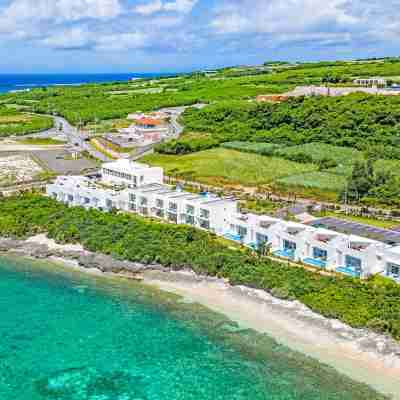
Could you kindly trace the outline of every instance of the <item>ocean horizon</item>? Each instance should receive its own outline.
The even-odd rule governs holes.
[[[135,78],[153,78],[165,76],[170,76],[179,75],[176,73],[84,73],[68,73],[60,74],[56,73],[46,74],[37,73],[39,74],[0,74],[0,93],[5,93],[32,89],[40,87],[78,85],[89,83],[123,82],[127,82]]]

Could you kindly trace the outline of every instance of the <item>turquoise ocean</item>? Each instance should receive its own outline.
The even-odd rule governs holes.
[[[384,398],[367,387],[339,374],[332,369],[278,344],[271,337],[238,326],[221,315],[172,295],[130,280],[91,276],[46,262],[7,257],[0,259],[0,399],[17,400],[215,400],[223,399],[236,400],[378,400]]]

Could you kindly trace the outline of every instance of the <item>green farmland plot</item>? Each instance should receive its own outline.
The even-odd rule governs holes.
[[[323,191],[335,192],[339,192],[345,188],[346,182],[346,177],[338,175],[327,172],[315,171],[297,175],[293,175],[286,177],[278,179],[277,182],[278,184],[289,187],[301,187],[309,189],[317,189]]]
[[[225,184],[237,184],[247,186],[254,186],[272,183],[277,179],[293,175],[297,175],[312,171],[316,171],[317,167],[312,164],[302,163],[298,163],[280,158],[263,156],[256,154],[244,153],[233,150],[220,148],[208,150],[181,156],[156,154],[150,155],[142,159],[142,161],[153,165],[164,167],[168,175],[173,175],[180,176],[199,181],[205,183],[218,185]]]

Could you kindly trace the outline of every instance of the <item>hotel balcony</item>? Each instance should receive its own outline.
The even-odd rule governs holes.
[[[273,252],[273,255],[278,257],[294,260],[295,256],[295,250],[291,249],[283,249]]]
[[[340,273],[356,278],[360,278],[361,276],[361,270],[350,266],[341,266],[336,268],[336,272]]]
[[[315,258],[307,257],[302,260],[303,263],[310,266],[318,268],[324,269],[327,267],[327,263],[326,260]]]
[[[227,232],[223,235],[226,239],[237,242],[242,242],[243,238],[242,236],[235,232],[230,231],[228,232]]]

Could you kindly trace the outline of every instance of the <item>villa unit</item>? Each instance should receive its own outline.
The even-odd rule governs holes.
[[[353,81],[353,83],[361,86],[368,87],[374,87],[372,86],[379,87],[386,87],[387,85],[387,81],[385,78],[379,77],[374,77],[370,78],[358,78]]]
[[[223,199],[209,194],[199,195],[178,190],[172,189],[168,186],[157,184],[151,184],[135,189],[131,189],[124,191],[121,195],[125,211],[131,211],[139,214],[143,216],[149,216],[162,219],[174,224],[185,224],[190,225],[222,235],[226,230],[229,222],[227,216],[237,211],[237,201],[230,199]]]
[[[189,193],[163,184],[163,170],[127,160],[118,161],[104,164],[102,168],[102,178],[98,181],[84,177],[58,177],[54,183],[47,186],[47,194],[57,200],[73,206],[79,206],[107,211],[114,209],[136,213],[145,217],[158,218],[173,224],[184,224],[209,231],[253,249],[265,248],[273,256],[293,262],[301,263],[316,268],[345,274],[352,277],[365,278],[374,274],[380,274],[392,278],[400,283],[400,246],[387,243],[355,235],[344,234],[330,229],[282,220],[264,215],[243,214],[238,211],[238,202],[231,198],[222,198],[208,193],[200,194]]]
[[[119,159],[118,161],[106,163],[102,165],[102,182],[111,185],[122,185],[133,188],[153,183],[163,184],[163,169],[158,167],[149,167],[148,165],[134,162],[127,159]]]
[[[100,184],[95,182],[91,179],[79,176],[58,177],[54,183],[47,186],[47,193],[56,200],[72,206],[80,206],[86,208],[94,208],[105,211],[109,211],[120,208],[121,205],[118,191],[106,187]]]

